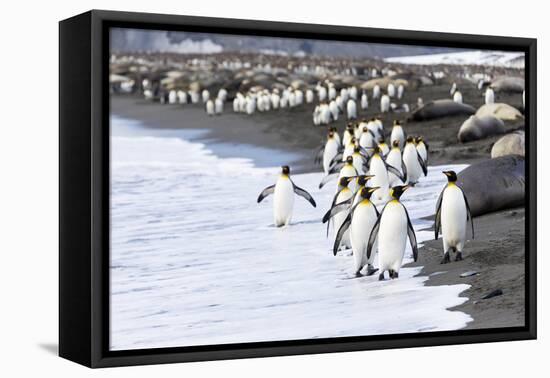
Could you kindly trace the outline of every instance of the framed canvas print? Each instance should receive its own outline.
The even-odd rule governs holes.
[[[536,40],[532,39],[101,11],[92,11],[60,22],[60,356],[91,367],[144,364],[530,339],[536,338],[536,110]]]

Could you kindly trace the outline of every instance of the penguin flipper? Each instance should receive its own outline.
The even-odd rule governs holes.
[[[413,251],[413,256],[415,263],[418,259],[418,250],[417,241],[414,229],[411,222],[409,215],[405,207],[403,206],[405,213],[407,217],[407,232],[409,239],[412,251]]]
[[[406,165],[402,159],[401,166],[404,180],[403,181],[404,184],[407,180],[408,176]]]
[[[265,198],[271,194],[274,194],[275,184],[265,188],[260,194],[257,200],[257,203],[259,203]]]
[[[366,255],[369,260],[372,253],[372,249],[374,245],[377,238],[380,226],[380,221],[385,208],[384,206],[384,208],[378,217],[373,227],[368,241]]]
[[[311,195],[305,190],[297,186],[292,182],[293,186],[293,189],[296,194],[304,198],[308,201],[310,202],[313,207],[316,207],[316,205],[315,201]]]
[[[336,173],[330,173],[324,177],[323,178],[321,181],[319,185],[319,189],[320,189],[329,181],[333,178],[335,177]]]
[[[339,151],[331,160],[328,166],[332,168],[333,165],[339,161],[341,161],[343,157],[343,151]]]
[[[335,257],[336,255],[339,247],[344,234],[348,229],[351,223],[352,216],[351,212],[350,212],[342,224],[337,233],[334,244],[333,249],[333,253]]]
[[[402,173],[396,168],[386,163],[385,166],[386,164],[387,171],[392,173],[402,181],[405,182],[405,179]]]
[[[426,162],[425,162],[417,151],[417,157],[422,169],[424,176],[427,176],[427,166]]]
[[[315,155],[314,162],[314,164],[320,164],[322,160],[325,148],[325,145],[321,145],[318,149]]]
[[[434,225],[435,235],[435,240],[439,239],[438,238],[441,226],[441,209],[443,194],[446,188],[447,187],[445,187],[440,194],[436,203],[436,209]]]
[[[469,220],[471,224],[472,235],[472,239],[474,239],[475,238],[474,231],[473,216],[472,218],[471,212],[468,201],[464,192],[465,191],[462,191],[466,207],[467,211],[467,220]]]
[[[348,209],[351,203],[352,203],[353,197],[351,197],[351,198],[345,201],[339,203],[335,205],[324,215],[322,219],[322,223],[326,223],[328,221],[334,216],[339,213]]]
[[[345,162],[341,161],[331,166],[329,170],[328,174],[331,174],[338,173],[340,170],[345,164]]]

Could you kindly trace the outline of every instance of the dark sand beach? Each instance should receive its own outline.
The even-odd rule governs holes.
[[[461,294],[470,299],[455,309],[469,314],[473,319],[466,328],[486,328],[524,326],[525,237],[524,233],[525,213],[523,207],[488,214],[474,218],[476,229],[476,239],[466,243],[463,261],[441,265],[442,249],[441,240],[426,242],[419,252],[419,262],[413,265],[423,266],[421,274],[429,276],[428,285],[447,285],[461,283],[468,284],[472,287]],[[202,141],[253,145],[290,153],[291,160],[279,164],[291,164],[294,172],[320,171],[319,167],[313,165],[314,150],[326,137],[326,126],[317,127],[312,124],[313,104],[305,104],[295,108],[249,115],[233,113],[230,102],[226,103],[224,113],[220,116],[207,116],[202,105],[162,105],[128,95],[113,95],[111,99],[111,114],[141,121],[150,126],[162,129],[208,129],[210,133],[196,137]],[[423,135],[430,146],[429,165],[452,164],[469,164],[489,158],[492,145],[500,136],[496,136],[465,144],[457,143],[457,134],[460,126],[467,116],[457,116],[421,122],[407,122],[404,127],[409,135]],[[417,97],[422,97],[425,103],[437,98],[449,98],[449,84],[418,88],[414,93],[405,93],[402,103],[416,104]],[[473,84],[464,84],[459,87],[465,102],[477,108],[484,102],[481,94]],[[522,99],[520,94],[498,94],[496,100],[520,108]],[[406,115],[398,113],[386,113],[382,118],[388,134],[394,119],[406,120]],[[368,111],[359,111],[359,118],[370,118],[378,115],[379,104],[371,101]],[[523,127],[523,120],[505,123],[508,131]],[[333,124],[341,133],[348,121],[343,117]],[[482,297],[498,288],[503,294],[483,301]],[[467,271],[477,271],[477,275],[464,278],[459,276]],[[216,152],[215,143],[212,149]]]

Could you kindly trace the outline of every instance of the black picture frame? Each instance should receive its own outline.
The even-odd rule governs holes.
[[[536,39],[335,26],[152,14],[94,10],[59,22],[59,125],[60,129],[59,196],[59,356],[90,367],[102,367],[289,355],[490,342],[535,339],[537,334],[536,297],[536,80],[537,51]],[[526,254],[525,258],[526,294],[525,327],[368,336],[322,339],[267,342],[119,351],[108,351],[109,328],[109,271],[108,267],[109,247],[109,97],[108,78],[109,32],[112,27],[205,32],[366,42],[521,51],[525,53],[526,103],[525,117],[526,127]]]

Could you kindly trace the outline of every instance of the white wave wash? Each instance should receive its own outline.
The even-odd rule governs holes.
[[[467,300],[458,296],[468,285],[423,287],[427,277],[414,277],[421,268],[403,268],[398,280],[379,282],[377,276],[352,279],[352,256],[346,255],[332,256],[331,243],[320,220],[330,203],[333,192],[330,188],[317,189],[321,173],[293,175],[295,183],[309,191],[318,203],[317,209],[301,198],[296,199],[292,226],[280,229],[272,225],[272,196],[257,205],[256,196],[266,186],[274,183],[280,168],[256,168],[249,159],[216,157],[202,145],[174,137],[147,136],[142,132],[132,134],[126,131],[112,136],[111,333],[111,350],[114,350],[382,334],[460,329],[472,320],[466,313],[446,310]],[[403,200],[409,210],[419,241],[433,238],[433,232],[419,231],[430,223],[419,218],[432,214],[437,195],[445,180],[440,171],[451,167],[431,167],[428,177],[404,195]],[[111,128],[118,130],[130,123],[113,117]]]
[[[524,53],[496,51],[485,51],[477,50],[475,51],[455,52],[451,53],[431,54],[414,56],[396,57],[386,58],[385,61],[406,64],[429,65],[445,64],[452,65],[476,65],[519,68],[524,68],[525,64]]]

